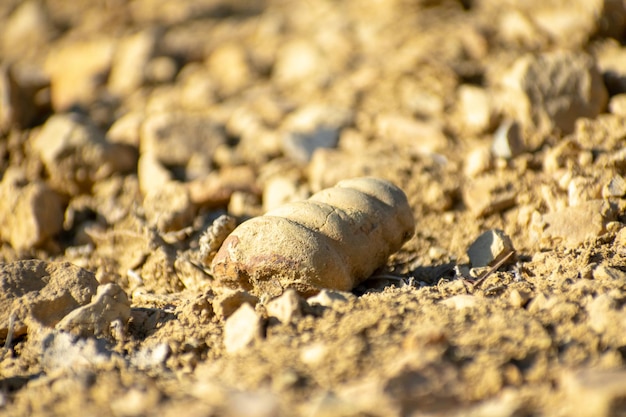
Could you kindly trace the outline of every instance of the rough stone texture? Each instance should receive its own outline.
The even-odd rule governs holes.
[[[85,337],[88,336],[117,336],[111,325],[116,325],[120,327],[118,332],[123,332],[130,318],[130,302],[125,292],[119,285],[112,283],[108,283],[98,287],[95,295],[89,304],[85,305],[74,310],[68,314],[55,326],[57,330],[62,330]]]
[[[511,241],[510,237],[501,230],[488,230],[480,235],[469,247],[467,251],[472,267],[477,267],[492,266],[498,262],[510,253],[515,250]],[[512,257],[510,261],[514,260]]]
[[[0,238],[10,243],[12,247],[18,250],[30,249],[45,242],[62,230],[64,217],[62,201],[56,192],[43,182],[39,181],[28,183],[14,180],[8,172],[0,185],[0,227]]]
[[[144,196],[152,192],[156,192],[164,187],[169,182],[173,181],[172,173],[162,164],[159,161],[156,156],[149,152],[145,152],[139,157],[137,170],[137,174],[139,182],[139,188]]]
[[[601,200],[591,200],[574,207],[568,207],[557,212],[544,214],[534,213],[531,225],[530,236],[542,247],[551,247],[558,243],[566,247],[571,248],[577,247],[587,241],[597,237],[606,231],[606,224],[615,218],[615,210],[608,202]]]
[[[224,346],[227,353],[232,354],[239,352],[248,347],[255,341],[262,337],[262,321],[253,308],[247,303],[243,303],[226,321],[224,331]]]
[[[593,118],[605,109],[608,96],[601,77],[591,57],[567,52],[552,52],[542,54],[537,57],[526,56],[518,59],[508,71],[500,77],[498,86],[503,90],[503,106],[506,112],[525,126],[531,126],[542,132],[550,132],[555,128],[567,134],[574,130],[576,119],[583,117]]]
[[[237,224],[237,222],[235,218],[226,214],[223,214],[213,221],[209,227],[205,230],[199,240],[199,245],[198,258],[203,265],[209,266],[212,260],[226,238],[235,228]]]
[[[95,182],[103,179],[117,172],[126,172],[136,167],[136,153],[124,146],[120,146],[107,142],[103,133],[86,119],[74,114],[60,114],[50,117],[32,142],[33,148],[40,156],[50,175],[51,184],[59,190],[70,195],[88,192]]]
[[[0,284],[2,288],[0,292],[0,339],[6,339],[10,330],[15,338],[32,331],[38,332],[41,326],[52,328],[64,317],[75,309],[90,302],[91,298],[96,292],[98,283],[92,273],[66,262],[47,262],[36,260],[0,264]],[[14,320],[11,325],[11,316]]]
[[[249,166],[234,166],[232,167],[226,167],[217,172],[212,172],[206,176],[189,182],[185,184],[188,189],[191,201],[198,206],[213,207],[220,207],[228,204],[233,194],[239,192],[244,192],[250,194],[260,194],[256,182],[256,174]]]

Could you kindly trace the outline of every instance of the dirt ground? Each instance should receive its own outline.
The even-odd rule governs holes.
[[[620,0],[416,0],[276,1],[166,0],[5,0],[0,3],[0,277],[0,414],[10,416],[542,416],[626,416],[626,75],[626,5]],[[326,290],[308,300],[288,291],[281,296],[223,286],[211,273],[210,253],[219,247],[219,229],[207,230],[220,215],[229,214],[239,223],[289,201],[298,201],[345,178],[372,176],[388,179],[405,191],[416,221],[414,236],[368,279],[349,292]],[[516,251],[500,265],[509,242]],[[497,238],[480,245],[482,233]],[[271,238],[259,252],[273,250]]]

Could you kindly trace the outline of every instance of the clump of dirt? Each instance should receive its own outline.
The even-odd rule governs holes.
[[[272,416],[562,415],[607,416],[623,413],[626,402],[626,63],[626,9],[622,2],[606,0],[500,2],[490,0],[309,2],[190,0],[86,1],[80,2],[8,0],[0,4],[0,279],[0,407],[5,415],[191,415]],[[223,287],[213,276],[210,261],[227,233],[237,224],[289,202],[300,201],[342,180],[364,176],[384,178],[404,190],[416,222],[413,236],[368,279],[349,291],[326,289],[307,299],[291,290],[270,294]]]

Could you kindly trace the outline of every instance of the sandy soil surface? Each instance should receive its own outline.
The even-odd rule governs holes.
[[[438,0],[255,1],[167,0],[3,0],[0,7],[0,414],[10,416],[538,416],[617,416],[626,413],[626,49],[626,7],[621,0]],[[331,288],[301,295],[290,290],[227,286],[212,272],[211,259],[234,225],[337,184],[340,180],[363,176],[384,177],[405,191],[415,222],[414,235],[366,280],[350,290]],[[357,246],[372,252],[382,243],[343,235],[341,253]],[[261,255],[274,253],[280,232],[251,247]],[[393,206],[370,226],[396,221],[400,209]],[[358,269],[363,258],[344,257],[342,263]]]

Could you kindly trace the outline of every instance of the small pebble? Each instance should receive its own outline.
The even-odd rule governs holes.
[[[492,169],[493,165],[492,155],[490,150],[487,146],[482,146],[474,149],[467,155],[464,161],[464,174],[469,177],[473,178]]]
[[[477,301],[475,296],[467,294],[458,294],[443,300],[440,303],[448,307],[453,308],[457,310],[462,310],[468,308],[472,308],[477,305]]]
[[[525,306],[528,302],[530,300],[531,294],[525,291],[520,291],[516,289],[513,289],[509,295],[510,303],[514,306],[520,308]]]
[[[623,176],[619,175],[615,175],[602,189],[602,198],[609,198],[613,197],[617,198],[621,198],[626,195],[626,180]]]
[[[227,353],[232,354],[239,352],[248,347],[256,340],[261,338],[263,332],[261,319],[250,304],[244,302],[226,321],[224,331],[224,345]]]
[[[626,94],[622,93],[614,96],[610,99],[608,107],[610,112],[615,115],[626,116]]]
[[[495,156],[506,159],[509,159],[519,155],[524,152],[524,143],[520,126],[516,121],[509,119],[502,123],[494,134],[494,137],[491,150]]]
[[[332,307],[336,302],[343,303],[347,302],[349,297],[348,293],[344,293],[337,291],[322,289],[317,295],[310,297],[306,300],[309,305],[319,305],[325,307]]]
[[[509,236],[505,234],[502,230],[496,229],[484,232],[468,247],[467,252],[473,267],[493,266],[501,260],[511,252],[515,250]],[[514,262],[513,256],[508,261]]]
[[[570,207],[579,206],[585,202],[599,198],[601,192],[599,183],[592,178],[582,177],[578,176],[571,179],[568,185],[568,202]]]
[[[288,289],[280,296],[270,301],[266,307],[268,315],[277,318],[282,323],[289,323],[303,316],[303,306],[306,302],[298,295],[296,291],[292,289]]]
[[[238,309],[244,304],[249,304],[254,307],[258,302],[258,298],[242,290],[227,290],[220,294],[213,300],[212,304],[215,314],[223,319],[227,319]]]

